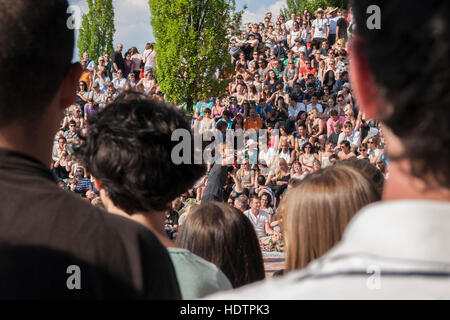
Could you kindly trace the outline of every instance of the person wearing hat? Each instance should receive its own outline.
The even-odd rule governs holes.
[[[328,38],[330,31],[330,25],[329,21],[324,15],[324,11],[322,8],[318,8],[316,12],[317,18],[312,22],[311,31],[311,38],[320,44],[320,43]]]
[[[329,26],[330,29],[328,37],[328,40],[331,46],[335,43],[336,39],[337,22],[340,18],[339,14],[338,16],[337,13],[338,9],[337,7],[335,8],[330,8],[329,13],[328,11],[329,17],[328,17],[330,28]]]

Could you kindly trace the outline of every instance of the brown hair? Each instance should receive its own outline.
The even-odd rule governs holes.
[[[336,163],[336,166],[340,166],[342,165],[349,166],[357,170],[364,175],[373,182],[379,191],[381,195],[383,191],[384,181],[384,177],[380,171],[373,165],[368,161],[361,159],[351,158],[349,159],[342,160]],[[366,147],[367,149],[367,144]]]
[[[380,194],[374,183],[356,170],[347,166],[332,166],[318,171],[309,175],[296,187],[288,191],[281,203],[279,209],[285,221],[284,227],[286,238],[286,270],[292,270],[304,268],[313,260],[319,258],[340,241],[345,228],[357,211],[368,204],[380,200]]]
[[[189,215],[177,239],[179,246],[188,250],[214,264],[221,269],[228,278],[232,284],[233,288],[239,287],[265,278],[264,268],[261,250],[258,241],[254,228],[248,218],[236,209],[226,204],[217,202],[210,201],[195,208]]]

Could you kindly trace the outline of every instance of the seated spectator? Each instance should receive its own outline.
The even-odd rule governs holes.
[[[303,144],[303,148],[301,149],[302,153],[299,157],[299,161],[301,164],[303,169],[309,171],[310,173],[313,169],[313,164],[315,159],[319,160],[318,159],[318,155],[315,151],[312,144],[309,141]]]
[[[305,61],[305,66],[300,68],[299,71],[299,78],[305,80],[307,79],[308,74],[311,74],[315,76],[317,75],[317,70],[311,66],[311,62],[309,59]]]
[[[353,125],[350,121],[346,121],[344,124],[343,132],[340,133],[338,143],[340,145],[342,141],[348,141],[353,151],[356,151],[359,147],[361,143],[361,139],[360,132],[353,129]]]
[[[243,213],[249,220],[255,231],[257,236],[260,240],[260,242],[264,242],[267,237],[269,237],[276,241],[282,238],[282,235],[278,232],[273,230],[271,226],[270,226],[268,214],[265,211],[261,210],[261,204],[260,199],[258,195],[252,195],[250,198],[250,209],[249,209]]]
[[[341,151],[337,153],[337,155],[341,161],[342,160],[353,158],[356,158],[356,154],[355,153],[351,151],[351,146],[349,141],[345,140],[340,143],[340,147]]]
[[[251,108],[253,109],[250,109],[249,116],[244,122],[244,128],[245,130],[249,130],[251,129],[257,131],[263,127],[263,122],[259,115],[258,114],[255,108]]]
[[[206,260],[214,264],[222,270],[231,282],[233,288],[237,288],[264,279],[265,276],[262,255],[255,232],[250,221],[240,212],[234,208],[223,203],[215,202],[211,201],[196,207],[187,219],[177,239],[179,246],[191,251]]]
[[[163,245],[167,247],[176,272],[183,299],[194,299],[219,290],[230,289],[231,285],[225,275],[215,266],[185,249],[178,248],[167,236],[164,223],[165,210],[174,198],[188,189],[204,172],[204,166],[186,164],[174,165],[171,158],[172,143],[171,136],[174,130],[180,128],[188,129],[188,125],[181,112],[155,101],[143,99],[137,93],[127,98],[120,98],[89,119],[90,134],[81,152],[89,172],[93,175],[96,189],[100,190],[100,196],[107,211],[136,221],[152,231]],[[120,146],[120,154],[113,151]],[[171,226],[174,227],[177,222],[174,218]]]
[[[334,132],[335,134],[335,123],[339,122],[342,124],[346,123],[345,122],[345,118],[339,115],[337,111],[337,110],[332,109],[330,112],[330,117],[327,121],[326,123],[327,127],[327,137],[330,138],[330,137]]]
[[[90,190],[91,186],[91,182],[89,178],[85,177],[85,173],[84,168],[80,167],[78,167],[75,172],[74,177],[74,178],[76,182],[76,189],[77,193],[80,193],[83,197],[85,196],[87,191]]]
[[[87,118],[93,114],[95,114],[99,109],[99,105],[95,103],[95,102],[91,97],[88,101],[88,102],[84,108],[84,117],[86,121],[87,119]]]
[[[80,144],[80,138],[78,133],[78,129],[76,126],[76,122],[72,120],[72,121],[69,122],[69,130],[67,130],[64,134],[67,144],[67,150],[70,154],[74,153],[74,147]]]
[[[83,107],[87,103],[90,92],[88,86],[85,81],[80,81],[78,90],[77,91],[77,100],[76,98],[75,104],[79,105]]]
[[[68,159],[68,153],[65,151],[60,154],[60,158],[54,163],[54,173],[58,181],[62,181],[66,183],[67,186],[67,184],[69,179],[69,175],[71,171],[71,163]]]
[[[123,72],[123,71],[119,69],[117,72],[117,77],[112,80],[113,86],[114,84],[115,89],[121,92],[123,91],[126,83],[127,83],[127,79],[124,77]]]

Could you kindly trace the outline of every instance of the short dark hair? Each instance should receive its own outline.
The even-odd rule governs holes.
[[[227,109],[223,111],[222,115],[224,116],[225,115],[229,117],[233,116],[232,115],[232,113]]]
[[[59,0],[50,0],[42,1],[37,4],[35,0],[17,0],[13,2],[5,0],[0,0],[0,41],[3,45],[0,49],[0,69],[3,75],[9,76],[0,78],[0,127],[9,122],[24,117],[28,119],[38,115],[44,110],[53,98],[66,75],[72,62],[74,39],[74,31],[66,27],[69,16],[67,12],[68,5],[67,1]]]
[[[350,142],[348,140],[344,140],[340,142],[340,145],[343,145],[348,148],[350,147]]]
[[[250,203],[254,200],[256,200],[254,199],[260,200],[260,196],[259,198],[258,194],[252,194],[249,198],[249,203]]]
[[[369,66],[375,82],[383,94],[383,98],[392,104],[392,110],[387,111],[379,110],[380,118],[404,144],[402,157],[411,160],[411,174],[424,180],[430,184],[450,188],[450,162],[448,148],[450,144],[450,136],[448,128],[448,120],[450,116],[450,77],[449,59],[450,53],[448,18],[450,7],[450,1],[430,0],[426,6],[405,5],[402,1],[358,0],[353,2],[353,11],[356,19],[357,33],[364,41],[363,49],[367,55]],[[369,29],[366,22],[367,16],[366,11],[369,5],[379,5],[381,12],[381,29]],[[416,21],[422,20],[426,16],[425,22],[417,25]],[[420,73],[417,73],[416,65],[421,65]],[[385,59],[393,54],[396,59]],[[396,159],[390,154],[391,159]]]
[[[350,158],[351,159],[346,159],[338,162],[338,165],[344,165],[352,167],[357,170],[364,175],[375,184],[376,187],[379,192],[379,198],[380,198],[383,190],[384,182],[384,177],[380,171],[373,165],[369,162],[362,159]]]
[[[176,165],[172,162],[171,155],[173,147],[179,143],[171,141],[171,136],[175,129],[184,129],[189,131],[189,126],[183,114],[173,107],[156,100],[148,100],[136,94],[128,93],[127,99],[122,95],[102,110],[89,118],[89,135],[86,142],[79,151],[80,156],[89,172],[102,183],[108,195],[116,206],[130,214],[140,211],[164,210],[168,203],[191,187],[205,172],[204,166],[191,164],[184,164]]]
[[[259,175],[257,178],[257,183],[260,185],[264,185],[266,183],[266,179],[263,175]]]

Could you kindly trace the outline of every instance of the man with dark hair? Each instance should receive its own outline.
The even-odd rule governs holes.
[[[350,142],[346,140],[339,142],[339,146],[341,150],[341,151],[337,153],[337,155],[341,161],[342,160],[353,158],[356,158],[356,156],[354,152],[352,152]]]
[[[339,12],[340,18],[337,20],[336,25],[336,41],[340,39],[344,40],[344,42],[346,42],[348,37],[347,34],[348,23],[347,18],[348,13],[347,10],[342,10]]]
[[[80,150],[81,157],[87,168],[94,178],[94,182],[107,211],[115,215],[119,215],[135,221],[150,229],[167,248],[174,264],[183,299],[194,299],[219,290],[231,289],[231,285],[228,280],[218,268],[188,251],[179,248],[167,238],[174,239],[178,228],[178,214],[176,206],[171,206],[172,201],[178,196],[187,191],[205,172],[205,166],[187,163],[175,164],[172,151],[179,141],[172,141],[172,134],[177,130],[189,131],[189,126],[183,114],[175,108],[155,100],[149,100],[139,94],[129,93],[121,96],[114,102],[89,120],[90,133],[85,144]],[[189,146],[194,144],[191,136]]]
[[[4,45],[0,49],[0,68],[2,75],[9,75],[0,77],[0,199],[4,199],[0,209],[0,299],[171,299],[180,298],[179,288],[174,270],[166,250],[151,232],[134,222],[108,215],[58,187],[48,167],[51,161],[53,139],[63,117],[65,108],[74,103],[76,89],[81,72],[80,63],[71,63],[73,53],[74,31],[68,28],[67,2],[60,0],[48,0],[37,3],[33,0],[20,0],[14,1],[0,0],[0,40]]]
[[[450,144],[449,126],[450,110],[449,25],[450,1],[431,0],[425,5],[405,5],[405,1],[359,0],[353,2],[353,12],[356,19],[356,32],[352,39],[351,59],[352,87],[362,112],[369,118],[383,121],[384,134],[390,158],[390,177],[385,181],[382,201],[364,208],[357,213],[347,228],[340,243],[328,253],[302,271],[294,272],[280,280],[253,286],[234,294],[213,296],[217,299],[369,299],[450,299],[450,249],[450,162],[448,148]],[[380,29],[371,24],[373,12],[367,8],[374,5],[379,6]],[[417,65],[421,65],[421,72],[417,74]]]
[[[279,237],[280,235],[279,233],[273,230],[270,226],[268,215],[266,212],[260,209],[261,205],[260,198],[258,195],[254,194],[250,198],[250,209],[249,209],[243,213],[250,221],[255,229],[256,235],[257,233],[258,238],[263,238],[269,235],[273,235]]]
[[[361,137],[360,132],[353,129],[353,124],[349,121],[345,121],[343,125],[343,132],[341,132],[339,136],[338,143],[336,144],[341,144],[341,142],[346,140],[350,143],[351,147],[353,150],[357,150],[361,144]]]

